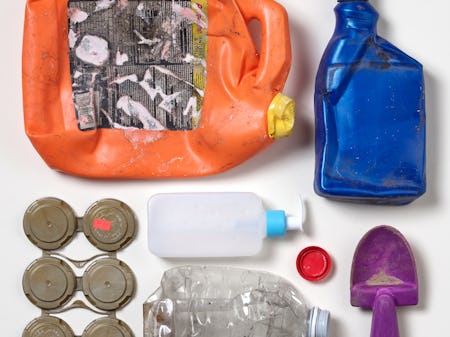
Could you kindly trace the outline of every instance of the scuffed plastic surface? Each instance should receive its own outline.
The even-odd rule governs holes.
[[[281,278],[269,273],[228,267],[202,266],[183,266],[166,271],[162,278],[160,287],[148,300],[144,305],[144,337],[185,337],[189,336],[204,337],[220,337],[224,336],[235,337],[249,336],[294,337],[304,337],[308,334],[306,324],[308,312],[303,300],[297,291],[286,281]]]
[[[422,65],[387,41],[377,35],[376,26],[378,15],[376,11],[368,2],[360,1],[340,2],[335,8],[336,18],[336,29],[324,53],[316,78],[315,101],[316,125],[316,157],[315,190],[319,195],[338,200],[387,204],[403,204],[413,201],[426,191],[425,170],[425,92]]]
[[[373,313],[370,337],[400,337],[397,319],[396,306],[414,305],[418,304],[419,296],[419,287],[415,260],[411,247],[402,233],[393,227],[387,226],[378,226],[366,233],[359,243],[354,253],[351,276],[351,305],[366,308],[372,308]]]
[[[287,13],[281,5],[271,0],[208,0],[208,34],[207,79],[201,122],[195,130],[188,131],[116,129],[95,129],[81,132],[79,128],[73,100],[69,58],[68,6],[66,0],[28,0],[26,7],[23,48],[23,93],[25,130],[33,145],[49,166],[54,169],[79,176],[110,178],[142,178],[199,176],[222,172],[241,163],[271,144],[274,140],[268,135],[267,110],[274,97],[282,90],[290,68],[291,52]],[[259,55],[246,25],[253,19],[260,20],[262,29],[262,47]],[[82,13],[73,14],[78,21],[83,19]]]

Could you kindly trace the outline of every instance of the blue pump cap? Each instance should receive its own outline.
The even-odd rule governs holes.
[[[284,211],[280,210],[270,210],[266,211],[266,231],[267,237],[277,237],[284,236],[286,233],[287,224],[286,223],[286,216]]]
[[[270,210],[266,211],[266,237],[277,237],[284,236],[287,230],[303,230],[303,204],[300,198],[300,217],[295,217],[289,216],[288,218],[283,210]]]

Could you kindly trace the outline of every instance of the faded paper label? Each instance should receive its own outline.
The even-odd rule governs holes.
[[[208,25],[207,8],[207,0],[178,1],[172,0],[147,0],[143,1],[131,0],[70,0],[68,4],[70,65],[73,90],[73,99],[80,130],[88,130],[104,128],[162,130],[191,130],[196,128],[200,122],[206,81],[207,32]]]

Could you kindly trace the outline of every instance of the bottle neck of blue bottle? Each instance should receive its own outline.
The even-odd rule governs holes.
[[[376,28],[378,17],[377,11],[366,1],[350,1],[339,1],[339,4],[335,7],[336,21],[336,26],[335,35],[362,34],[372,34],[376,33]]]

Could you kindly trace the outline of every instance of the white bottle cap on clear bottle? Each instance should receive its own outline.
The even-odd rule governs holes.
[[[317,307],[313,307],[313,308],[309,310],[308,316],[307,327],[307,337],[328,337],[328,332],[330,315],[329,311],[321,309]]]

